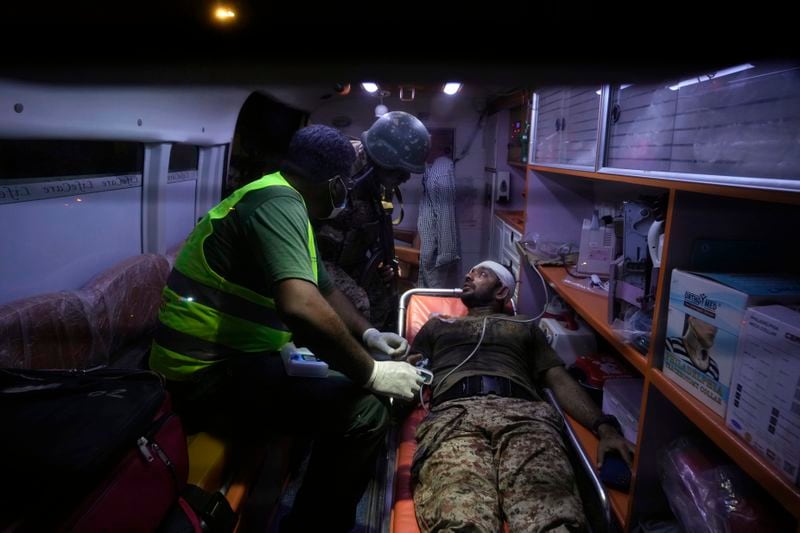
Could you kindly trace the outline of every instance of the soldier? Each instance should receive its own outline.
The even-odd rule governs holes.
[[[414,497],[418,522],[422,531],[500,531],[503,519],[508,521],[509,531],[578,530],[584,527],[583,511],[559,430],[561,422],[556,410],[537,396],[535,384],[551,388],[568,414],[599,435],[598,458],[602,459],[608,451],[618,451],[629,465],[631,449],[613,416],[603,415],[564,368],[563,364],[530,318],[501,314],[514,286],[513,275],[502,265],[486,260],[472,268],[466,276],[461,299],[470,312],[463,318],[436,317],[428,321],[417,334],[412,349],[431,361],[434,375],[431,411],[416,430],[418,445],[411,472],[416,482]]]
[[[359,311],[369,318],[373,326],[381,330],[390,329],[393,325],[398,304],[396,284],[396,266],[390,204],[392,196],[398,186],[408,180],[411,172],[422,174],[431,145],[430,134],[420,120],[406,112],[392,111],[378,118],[368,130],[362,133],[361,139],[351,141],[356,152],[356,160],[352,167],[350,181],[351,192],[348,205],[335,219],[315,221],[319,250],[332,280],[351,300]]]

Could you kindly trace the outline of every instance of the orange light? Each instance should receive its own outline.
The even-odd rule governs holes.
[[[218,21],[223,22],[228,22],[236,17],[236,13],[232,8],[224,6],[218,6],[214,11],[214,16]]]

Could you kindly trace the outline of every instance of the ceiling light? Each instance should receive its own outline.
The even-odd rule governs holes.
[[[378,86],[376,83],[372,82],[362,82],[361,85],[363,89],[369,93],[374,93],[378,91]]]
[[[385,104],[380,104],[375,107],[374,111],[375,117],[380,117],[387,113],[388,113],[388,108]]]
[[[677,84],[669,87],[670,90],[675,91],[679,90],[680,88],[707,81],[736,73],[753,68],[755,67],[750,63],[746,64],[735,66],[712,73],[681,81]]]
[[[448,95],[455,95],[461,88],[461,83],[457,82],[447,82],[443,88],[443,92]]]

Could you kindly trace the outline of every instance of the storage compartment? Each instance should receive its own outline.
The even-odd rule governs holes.
[[[796,485],[800,484],[800,313],[782,306],[765,306],[748,309],[743,321],[731,387],[732,397],[727,410],[726,425],[772,463],[783,476]]]
[[[637,443],[639,421],[643,388],[643,380],[639,378],[624,378],[622,379],[609,379],[604,383],[602,408],[603,412],[615,416],[620,422],[623,432],[623,436],[632,443]]]

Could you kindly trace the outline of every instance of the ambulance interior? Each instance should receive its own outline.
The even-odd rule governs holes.
[[[451,77],[446,64],[399,65],[347,65],[339,70],[278,64],[269,75],[245,68],[207,77],[170,68],[88,69],[73,77],[63,69],[19,66],[0,72],[0,227],[4,228],[0,273],[0,368],[144,367],[164,283],[184,241],[202,216],[237,188],[278,168],[294,132],[308,124],[327,124],[356,139],[384,112],[405,111],[420,119],[432,136],[428,163],[445,154],[454,160],[456,231],[460,240],[459,276],[486,258],[507,266],[516,279],[514,297],[517,313],[532,316],[567,368],[604,412],[615,415],[636,451],[627,488],[602,480],[611,518],[596,529],[628,531],[800,531],[800,191],[800,65],[797,61],[739,57],[702,66],[671,64],[642,73],[623,68],[606,76],[596,69],[587,76],[538,65],[520,73],[494,65],[452,68],[464,78]],[[189,436],[189,482],[224,493],[241,531],[275,531],[302,473],[302,452],[280,436],[256,450],[232,449],[210,435]],[[400,444],[414,440],[396,426],[359,507],[357,532],[416,531],[413,510],[397,508]],[[421,174],[413,174],[391,201],[399,284],[403,290],[417,288],[420,251],[418,216],[424,193]],[[590,463],[596,459],[597,436],[567,416],[567,428]],[[452,95],[444,91],[445,82],[461,82]]]

